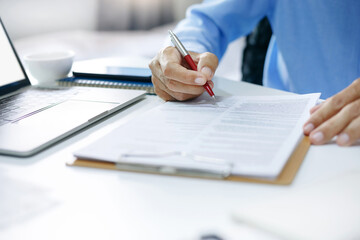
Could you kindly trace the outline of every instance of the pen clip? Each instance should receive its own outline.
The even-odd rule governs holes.
[[[168,30],[169,34],[170,34],[170,38],[175,47],[176,47],[183,57],[187,56],[188,55],[190,54],[188,52],[176,35],[170,30]]]

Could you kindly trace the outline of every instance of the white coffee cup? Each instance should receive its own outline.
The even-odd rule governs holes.
[[[40,83],[47,83],[63,78],[67,77],[72,67],[73,61],[75,55],[73,51],[55,51],[57,52],[38,53],[34,54],[30,54],[24,57],[25,66],[33,77]]]

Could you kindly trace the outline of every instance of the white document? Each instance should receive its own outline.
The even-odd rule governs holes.
[[[225,165],[231,169],[231,174],[257,177],[274,178],[279,174],[302,136],[302,126],[309,116],[309,111],[319,98],[319,94],[310,94],[306,95],[278,96],[254,97],[241,97],[237,96],[224,98],[219,98],[216,102],[212,100],[201,98],[188,102],[168,102],[142,115],[138,118],[122,126],[103,138],[76,152],[75,157],[117,162],[134,162],[145,165],[155,163],[177,164],[182,163],[198,167],[205,166],[215,169]]]
[[[302,189],[289,192],[280,196],[246,205],[239,206],[235,211],[233,215],[234,220],[240,224],[246,224],[272,234],[280,239],[287,240],[317,240],[322,239],[331,240],[360,239],[360,172],[354,171],[338,177],[334,179],[306,187]]]

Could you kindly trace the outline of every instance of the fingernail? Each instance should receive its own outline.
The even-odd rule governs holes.
[[[203,78],[196,78],[195,81],[195,83],[200,84],[205,84],[206,80]]]
[[[211,81],[208,82],[208,83],[212,89],[214,87],[214,83]]]
[[[309,123],[305,125],[304,129],[304,133],[308,134],[314,129],[314,125],[311,123]]]
[[[341,145],[346,145],[349,141],[350,139],[348,134],[344,133],[343,133],[339,135],[337,139],[338,144]]]
[[[310,136],[311,141],[314,143],[320,143],[324,138],[324,136],[322,132],[318,132],[314,133],[314,134]]]
[[[203,67],[201,70],[202,73],[208,76],[208,78],[212,78],[212,74],[213,74],[211,69],[208,67]]]

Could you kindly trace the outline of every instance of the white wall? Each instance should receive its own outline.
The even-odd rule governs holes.
[[[178,21],[184,18],[185,16],[186,11],[187,7],[193,4],[199,3],[203,1],[201,0],[172,0],[173,2],[173,10],[174,16],[176,21]]]
[[[100,0],[99,7],[99,30],[108,30],[112,31],[121,30],[144,30],[159,26],[159,25],[168,23],[173,21],[173,13],[172,5],[174,0]]]
[[[100,25],[100,29],[111,30],[117,30],[126,29],[134,19],[134,14],[136,14],[136,25],[140,27],[152,26],[159,21],[159,11],[169,9],[169,13],[173,15],[176,21],[182,19],[185,15],[186,8],[191,4],[201,2],[201,0],[0,0],[0,16],[3,20],[12,38],[16,39],[32,35],[51,32],[70,30],[96,30]]]
[[[98,0],[0,0],[0,16],[5,24],[10,35],[14,39],[20,38],[25,36],[49,32],[78,29],[83,29],[92,30],[96,29],[97,23],[97,14]]]

